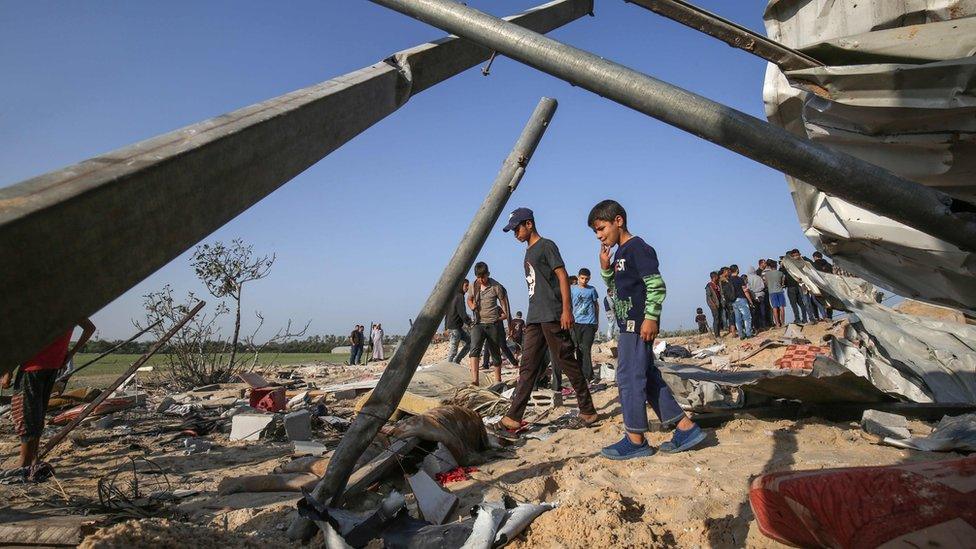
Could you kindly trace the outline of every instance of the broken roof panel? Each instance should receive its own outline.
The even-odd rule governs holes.
[[[764,88],[767,118],[787,130],[883,167],[899,175],[940,190],[976,206],[976,64],[976,0],[888,0],[884,1],[770,0],[764,17],[769,37],[827,63],[826,67],[783,72],[773,64],[768,65]],[[824,193],[802,181],[787,176],[803,231],[814,246],[832,256],[839,266],[901,295],[972,311],[976,310],[976,254]]]
[[[966,403],[976,402],[976,326],[901,313],[876,301],[876,289],[869,283],[859,278],[841,276],[817,271],[806,261],[786,259],[782,263],[790,273],[814,294],[825,298],[835,309],[849,312],[849,328],[845,336],[850,345],[842,345],[843,341],[835,343],[836,355],[849,369],[867,378],[884,391],[917,402]]]

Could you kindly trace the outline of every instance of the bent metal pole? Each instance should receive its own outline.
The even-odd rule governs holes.
[[[404,105],[411,97],[490,58],[492,51],[466,40],[448,37],[395,53],[380,63],[256,104],[0,189],[0,288],[0,318],[6,322],[0,330],[0,374],[27,359],[80,319],[92,315],[167,263],[322,158]],[[511,22],[546,33],[591,13],[593,0],[555,0],[511,17]]]
[[[459,289],[461,281],[472,265],[505,206],[518,184],[557,107],[557,100],[543,97],[539,102],[511,152],[505,160],[488,193],[428,298],[399,347],[395,352],[377,385],[335,450],[325,474],[312,493],[312,497],[322,503],[333,501],[341,494],[358,459],[397,407],[450,302]],[[298,517],[289,532],[291,539],[308,538],[314,533],[311,521]]]
[[[482,45],[497,52],[681,129],[811,184],[824,192],[937,237],[966,251],[976,251],[976,212],[972,205],[920,184],[899,177],[882,168],[841,152],[793,135],[785,130],[744,113],[624,66],[525,29],[451,0],[369,0]]]

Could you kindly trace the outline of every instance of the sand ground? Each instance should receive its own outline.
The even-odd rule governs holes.
[[[559,501],[559,507],[539,517],[513,545],[517,547],[778,547],[758,531],[746,496],[753,476],[772,471],[893,464],[913,461],[954,458],[956,454],[930,454],[875,445],[863,438],[856,423],[830,423],[814,419],[801,421],[740,419],[708,431],[707,443],[697,451],[618,462],[599,457],[600,448],[619,439],[623,431],[615,386],[593,394],[602,420],[596,428],[553,431],[542,425],[538,432],[545,440],[527,439],[499,453],[468,480],[447,486],[460,497],[459,517],[481,500],[507,494],[521,501]],[[164,469],[171,489],[197,489],[200,493],[156,511],[179,526],[153,519],[103,529],[86,540],[87,547],[149,547],[176,546],[187,537],[199,540],[200,546],[286,545],[284,531],[294,514],[295,493],[277,493],[217,495],[216,488],[222,478],[271,472],[275,467],[291,459],[291,445],[284,441],[230,442],[224,433],[205,437],[214,443],[209,453],[183,455],[185,436],[119,436],[111,441],[82,448],[66,442],[49,457],[57,472],[56,480],[33,486],[0,486],[0,515],[24,512],[50,515],[87,514],[117,522],[136,513],[99,509],[98,482],[136,458],[147,458]],[[362,378],[382,371],[383,363],[367,367],[309,366],[304,372],[316,371],[322,384]],[[393,488],[406,490],[401,474],[396,474],[353,504],[353,508],[368,509]],[[9,467],[17,447],[9,420],[0,425],[0,455]],[[139,429],[175,421],[149,411],[124,414]],[[318,426],[314,438],[333,448],[342,434]],[[695,348],[713,344],[711,336],[696,336],[673,341]],[[331,413],[351,416],[351,401],[326,401]],[[446,344],[431,347],[423,362],[436,362],[446,354]],[[747,362],[763,368],[775,359],[775,353],[765,351]],[[826,325],[809,328],[805,335],[815,343],[828,329]],[[85,425],[79,429],[86,437],[114,433]],[[571,410],[575,400],[571,397],[548,417],[553,418]],[[649,440],[655,447],[670,437],[667,433],[654,433]],[[605,345],[595,357],[595,363],[612,360]],[[930,427],[915,422],[912,429],[924,434]],[[733,351],[743,343],[724,338]],[[514,378],[515,370],[506,370],[506,378]],[[763,336],[746,342],[754,347]],[[410,495],[407,506],[416,507]]]

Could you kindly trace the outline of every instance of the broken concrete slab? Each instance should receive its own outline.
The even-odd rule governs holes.
[[[908,426],[908,420],[903,416],[871,409],[864,412],[861,421],[861,426],[864,431],[871,434],[898,439],[908,439],[911,435]]]
[[[414,475],[407,478],[424,519],[433,524],[444,524],[457,507],[459,500],[457,496],[443,489],[425,471],[420,471]]]
[[[270,414],[245,414],[241,413],[234,416],[232,420],[232,427],[230,436],[230,440],[256,441],[260,439],[261,435],[275,420],[275,416]]]
[[[306,441],[311,439],[311,413],[307,410],[300,410],[288,414],[284,416],[284,425],[288,439],[292,441]]]
[[[327,450],[326,446],[317,442],[311,441],[294,441],[294,447],[293,454],[297,456],[309,455],[317,457],[323,455]]]
[[[418,415],[448,403],[456,394],[458,389],[468,386],[470,382],[470,372],[465,368],[461,368],[455,363],[445,361],[437,364],[420,366],[412,377],[407,389],[397,406],[398,410],[414,415]],[[479,373],[480,386],[489,386],[492,382],[484,371]],[[357,411],[363,406],[371,393],[367,393],[361,397],[356,406]]]

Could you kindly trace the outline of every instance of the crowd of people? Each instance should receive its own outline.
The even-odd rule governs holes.
[[[782,264],[784,258],[807,261],[816,269],[823,272],[833,272],[833,267],[820,252],[814,252],[812,260],[802,257],[798,249],[792,249],[777,261],[769,258],[760,259],[743,274],[738,265],[723,266],[709,274],[710,279],[705,288],[705,302],[711,313],[712,319],[711,331],[715,337],[721,337],[724,329],[727,334],[743,339],[747,339],[766,329],[783,326],[786,322],[786,304],[788,300],[792,313],[794,323],[811,324],[830,319],[833,315],[829,305],[789,274]],[[707,318],[701,308],[697,308],[695,320],[701,333],[708,332]]]

